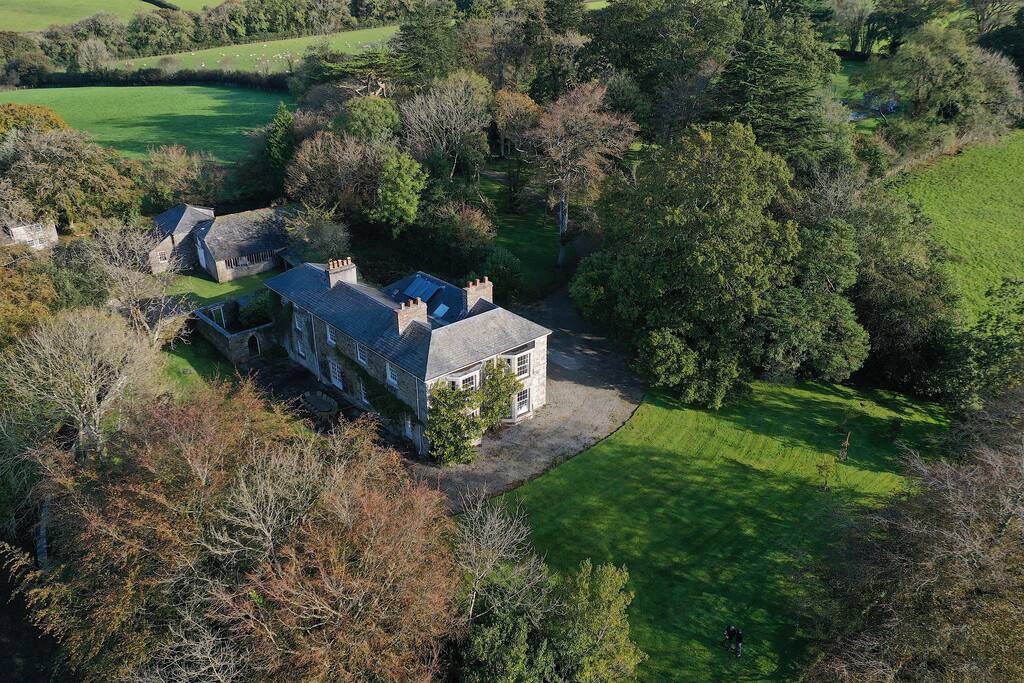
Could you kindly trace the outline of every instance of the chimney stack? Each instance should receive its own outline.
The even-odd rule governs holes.
[[[326,273],[328,288],[333,288],[338,282],[346,282],[352,284],[357,284],[357,268],[350,257],[345,259],[336,259],[328,261]]]
[[[479,300],[485,300],[489,302],[493,302],[493,284],[486,275],[482,280],[478,279],[467,283],[464,289],[464,297],[466,304],[467,313],[471,311]]]
[[[397,332],[400,336],[410,323],[418,321],[429,327],[428,312],[427,304],[418,297],[415,300],[411,299],[406,302],[401,303],[399,309],[395,310]]]

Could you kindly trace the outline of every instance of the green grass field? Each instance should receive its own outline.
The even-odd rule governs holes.
[[[284,95],[242,88],[201,86],[146,86],[142,87],[93,87],[34,89],[0,92],[0,101],[39,104],[50,107],[63,117],[72,127],[90,134],[96,142],[112,147],[131,157],[143,156],[154,146],[180,144],[193,151],[205,151],[222,160],[234,160],[246,153],[249,143],[245,131],[260,127],[270,120]]]
[[[1024,278],[1024,131],[1016,131],[999,145],[974,147],[956,156],[943,158],[910,174],[899,183],[900,189],[918,201],[934,224],[937,236],[952,252],[956,260],[950,267],[954,283],[964,298],[965,312],[972,319],[983,309],[986,290],[999,284],[1004,277]]]
[[[290,64],[301,58],[308,48],[326,39],[333,49],[351,53],[360,53],[389,39],[398,30],[395,25],[337,33],[326,36],[311,36],[238,45],[226,46],[168,55],[176,59],[179,67],[190,69],[214,69],[280,72],[287,71]],[[130,69],[155,67],[165,57],[157,56],[123,61],[119,63]]]
[[[236,298],[262,289],[265,281],[280,272],[275,270],[222,283],[216,282],[205,273],[201,272],[182,274],[177,277],[170,289],[169,294],[186,297],[195,308],[229,298]]]
[[[149,11],[157,8],[153,5],[137,0],[49,0],[0,0],[0,30],[21,32],[43,30],[54,24],[72,23],[102,11],[111,13],[125,19],[130,18],[136,11]],[[195,0],[186,0],[186,4],[191,4]]]
[[[718,412],[688,409],[658,395],[649,396],[625,426],[606,440],[510,495],[528,511],[538,547],[555,570],[568,571],[585,558],[628,566],[636,598],[629,612],[634,638],[651,657],[641,670],[644,681],[732,681],[795,680],[807,654],[807,634],[799,618],[800,582],[793,579],[797,571],[824,556],[833,537],[829,512],[837,502],[871,505],[900,488],[898,449],[892,437],[898,419],[900,439],[922,445],[941,431],[942,413],[888,393],[869,393],[832,385],[781,386],[757,383],[752,396]],[[829,493],[822,490],[818,465],[837,453],[848,432],[852,435],[848,461],[839,465]],[[746,632],[745,656],[739,661],[718,647],[724,627],[732,621]]]

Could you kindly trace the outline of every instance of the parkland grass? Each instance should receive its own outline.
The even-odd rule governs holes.
[[[192,151],[206,152],[223,161],[235,160],[245,154],[251,144],[245,132],[265,125],[273,116],[278,104],[286,95],[242,88],[202,86],[145,86],[141,87],[96,87],[32,89],[0,92],[0,103],[12,102],[38,104],[50,107],[65,119],[70,126],[91,135],[94,141],[113,148],[131,157],[144,156],[151,148],[163,145],[180,144]]]
[[[952,253],[954,261],[950,266],[951,277],[964,300],[965,314],[974,319],[984,307],[986,290],[999,285],[1003,278],[1024,278],[1024,131],[1015,131],[1001,144],[974,147],[956,156],[942,158],[907,175],[899,184],[899,188],[918,202],[935,227],[935,235]]]
[[[837,505],[874,505],[901,488],[898,439],[920,447],[942,431],[944,417],[936,408],[914,403],[898,395],[823,384],[786,386],[756,383],[751,397],[717,412],[689,409],[659,394],[650,395],[619,432],[510,495],[528,512],[536,544],[555,570],[569,571],[585,558],[627,566],[635,599],[629,613],[633,636],[651,658],[641,667],[643,681],[732,681],[795,680],[806,659],[809,636],[798,605],[807,586],[798,579],[799,570],[826,558],[836,536],[831,511]],[[732,622],[745,632],[744,658],[737,659],[719,647],[723,629]],[[836,456],[849,433],[850,443],[848,459],[838,464],[826,492],[818,466]]]
[[[491,217],[497,233],[494,244],[506,249],[520,259],[522,267],[521,298],[525,300],[535,300],[543,297],[555,287],[558,273],[557,259],[559,240],[557,227],[553,218],[547,215],[541,205],[532,205],[521,213],[511,213],[503,210],[506,203],[506,188],[503,182],[492,177],[482,176],[480,180],[481,190],[495,208]]]
[[[388,40],[398,30],[395,25],[335,33],[325,36],[310,36],[245,44],[224,46],[160,56],[124,60],[119,63],[130,69],[157,67],[166,56],[172,58],[176,67],[188,69],[216,69],[250,71],[262,71],[271,73],[286,72],[301,58],[309,48],[326,40],[333,50],[354,54],[363,52]]]

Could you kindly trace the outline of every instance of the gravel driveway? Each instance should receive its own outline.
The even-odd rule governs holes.
[[[443,468],[423,463],[413,463],[414,475],[439,487],[455,504],[463,492],[482,491],[489,496],[512,489],[584,450],[620,427],[633,413],[644,396],[644,386],[628,367],[626,356],[606,337],[599,333],[576,313],[567,290],[563,288],[543,301],[514,311],[554,331],[549,338],[547,404],[529,421],[506,429],[496,437],[487,437],[480,448],[481,453],[474,463]]]

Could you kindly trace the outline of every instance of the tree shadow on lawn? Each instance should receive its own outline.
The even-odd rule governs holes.
[[[907,447],[935,453],[938,439],[944,431],[945,417],[938,406],[914,403],[908,399],[884,392],[855,390],[844,386],[819,383],[803,383],[785,387],[760,383],[754,387],[754,394],[726,405],[717,412],[692,408],[664,394],[650,395],[647,400],[665,409],[689,409],[726,422],[741,433],[751,432],[769,438],[790,449],[809,449],[838,456],[846,437],[851,438],[845,465],[877,473],[900,473]]]
[[[244,132],[258,128],[271,121],[279,102],[288,98],[270,98],[266,93],[216,87],[196,86],[203,88],[207,97],[203,113],[187,113],[188,99],[183,100],[183,111],[144,115],[127,105],[124,116],[105,119],[103,126],[127,133],[109,143],[127,154],[145,155],[150,149],[165,145],[179,144],[194,152],[205,152],[222,161],[235,161],[245,155],[254,143]]]
[[[811,636],[802,600],[807,587],[797,579],[800,571],[828,556],[830,544],[839,538],[837,509],[864,502],[861,493],[847,489],[828,491],[798,477],[766,471],[729,457],[682,456],[677,451],[616,444],[610,448],[599,446],[524,489],[521,499],[530,515],[537,543],[557,571],[571,570],[584,558],[627,565],[636,597],[630,612],[635,637],[651,658],[644,668],[645,680],[794,680],[800,672]],[[740,661],[720,648],[722,630],[731,622],[746,632],[745,655]]]

